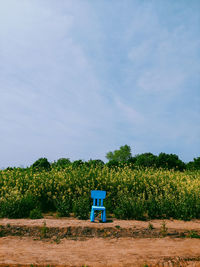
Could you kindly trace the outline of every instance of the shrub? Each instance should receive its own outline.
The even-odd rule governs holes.
[[[55,200],[55,205],[57,213],[58,211],[58,216],[62,217],[66,217],[70,216],[71,208],[71,202],[68,198],[62,197],[64,198],[60,198],[57,200]]]
[[[41,210],[42,209],[36,208],[30,211],[30,216],[29,214],[30,219],[38,219],[43,218],[43,216]]]
[[[89,198],[83,197],[81,197],[77,199],[74,202],[73,207],[73,211],[75,216],[80,219],[85,220],[89,218],[90,206],[90,202]]]
[[[34,200],[32,196],[23,196],[20,198],[16,198],[12,197],[8,199],[1,202],[0,205],[0,217],[15,218],[24,218],[29,217],[30,211],[34,209],[36,206],[35,200]]]
[[[118,200],[118,203],[114,211],[116,218],[123,219],[145,219],[145,214],[146,208],[143,201],[138,197],[121,196]]]

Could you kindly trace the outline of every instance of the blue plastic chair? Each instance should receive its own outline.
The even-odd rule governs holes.
[[[94,222],[95,218],[95,211],[101,211],[101,218],[102,222],[106,222],[106,209],[103,205],[103,199],[105,199],[106,195],[106,191],[96,190],[92,190],[91,193],[91,197],[93,200],[93,204],[91,210],[90,218],[91,222]]]

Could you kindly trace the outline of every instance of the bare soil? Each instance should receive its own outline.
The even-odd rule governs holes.
[[[0,219],[0,266],[37,266],[92,266],[96,267],[111,266],[137,266],[166,266],[200,266],[200,234],[200,220],[185,221],[171,220],[159,220],[145,221],[121,220],[111,219],[106,223],[102,223],[97,220],[94,224],[88,220],[84,221],[71,218],[56,218],[48,216],[43,219],[36,220],[24,219]]]

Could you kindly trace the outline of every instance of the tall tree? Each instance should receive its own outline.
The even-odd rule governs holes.
[[[130,146],[126,145],[122,146],[121,145],[120,149],[116,150],[113,152],[109,152],[106,154],[106,158],[110,161],[112,160],[120,162],[124,162],[128,160],[132,157],[131,150]]]

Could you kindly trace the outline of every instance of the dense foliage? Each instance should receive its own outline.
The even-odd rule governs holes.
[[[113,152],[109,152],[106,154],[106,158],[110,161],[126,162],[127,161],[131,158],[132,154],[131,155],[131,150],[130,146],[126,145],[123,145],[125,146],[121,146],[118,150],[116,150]]]
[[[182,171],[186,169],[191,170],[200,170],[200,157],[196,158],[192,161],[188,163],[185,163],[175,154],[160,153],[158,156],[151,153],[147,153],[139,154],[135,156],[132,156],[131,151],[131,147],[127,145],[123,145],[119,149],[112,152],[107,152],[106,157],[109,161],[106,166],[113,167],[122,167],[124,163],[126,165],[128,164],[133,166],[131,167],[137,167],[144,168],[148,167],[157,168],[170,169]]]
[[[36,161],[35,161],[31,167],[34,169],[41,170],[49,170],[51,166],[51,165],[47,159],[48,158],[40,158]]]
[[[40,212],[57,211],[62,216],[68,216],[72,213],[79,218],[87,219],[92,202],[90,198],[90,191],[95,189],[108,191],[105,203],[108,213],[114,214],[117,218],[128,219],[171,218],[183,219],[200,218],[200,170],[195,170],[177,171],[164,169],[144,168],[137,168],[130,165],[116,166],[111,168],[100,161],[91,161],[85,165],[82,161],[77,161],[74,165],[67,162],[67,166],[63,168],[62,161],[60,165],[46,169],[42,168],[38,169],[34,167],[23,169],[18,168],[3,170],[0,171],[0,216],[14,218],[34,216],[41,216]]]

